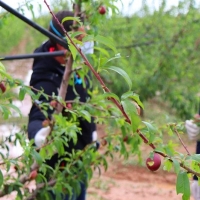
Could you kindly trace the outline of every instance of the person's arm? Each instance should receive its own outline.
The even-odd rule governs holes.
[[[185,125],[186,130],[189,138],[190,140],[197,141],[196,146],[196,154],[200,154],[200,128],[197,124],[197,123],[199,120],[199,114],[196,114],[194,117],[194,119],[188,120],[186,120]],[[197,176],[194,176],[191,185],[191,192],[194,199],[195,200],[200,200],[200,185],[199,185]]]
[[[192,140],[196,141],[200,140],[200,128],[197,123],[199,119],[199,114],[196,114],[194,117],[194,119],[186,120],[185,125],[185,126],[189,139]]]

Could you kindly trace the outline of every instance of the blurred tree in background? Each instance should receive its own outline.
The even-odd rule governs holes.
[[[107,21],[100,32],[107,37],[112,37],[115,42],[119,52],[121,52],[121,58],[112,61],[112,65],[118,65],[127,71],[133,82],[135,92],[140,95],[141,101],[146,101],[157,96],[163,102],[169,102],[171,108],[175,108],[178,116],[184,119],[193,116],[193,114],[198,112],[199,96],[199,78],[198,78],[200,46],[199,27],[200,18],[199,7],[195,7],[194,1],[180,1],[177,7],[174,6],[167,10],[166,7],[166,1],[161,1],[159,9],[153,11],[144,3],[140,11],[130,16],[116,15]],[[114,78],[115,74],[106,78],[110,83],[111,88],[118,94],[123,93],[127,89],[122,80]]]
[[[198,112],[199,96],[198,98],[199,88],[198,74],[197,71],[199,67],[199,53],[200,49],[199,24],[200,17],[199,10],[199,6],[192,0],[179,1],[178,6],[167,7],[167,0],[162,0],[158,9],[154,10],[144,0],[140,10],[130,15],[115,11],[111,6],[107,0],[104,4],[110,7],[109,11],[113,15],[102,16],[102,20],[97,16],[98,12],[94,9],[102,2],[94,1],[90,4],[83,4],[83,9],[87,10],[87,15],[90,19],[86,21],[90,25],[92,33],[98,33],[112,39],[116,45],[118,51],[115,56],[111,51],[112,56],[117,57],[104,65],[122,67],[130,76],[133,82],[133,89],[140,97],[143,102],[153,98],[159,98],[161,102],[165,102],[169,103],[170,107],[175,109],[178,116],[184,119],[191,117],[194,113]],[[22,40],[26,40],[27,44],[23,53],[31,53],[35,47],[46,39],[44,36],[15,17],[6,17],[11,14],[3,12],[0,17],[7,20],[1,20],[0,29],[1,27],[0,35],[2,43],[0,47],[2,54],[9,53]],[[49,26],[48,22],[51,16],[47,13],[42,13],[41,8],[42,4],[37,4],[37,10],[42,14],[38,17],[35,17],[32,2],[27,0],[26,4],[21,4],[19,11],[23,13],[25,8],[28,8],[33,17],[34,21],[45,28]],[[104,74],[103,76],[106,82],[110,83],[111,90],[119,95],[127,90],[126,86],[123,82],[123,78],[115,79],[115,75],[114,71],[112,75]],[[57,0],[49,2],[55,11],[62,9],[73,9],[68,5],[71,5],[72,1]],[[99,56],[99,62],[103,62],[110,56],[101,50],[94,56]],[[9,24],[9,26],[3,26],[3,24]],[[95,25],[98,20],[98,27]],[[104,47],[99,44],[95,44],[98,46]],[[96,67],[98,67],[98,63],[95,63]]]

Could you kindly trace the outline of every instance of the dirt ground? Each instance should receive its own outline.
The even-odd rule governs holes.
[[[160,168],[157,172],[152,172],[148,170],[145,166],[141,166],[137,165],[133,158],[125,162],[120,160],[117,156],[114,160],[109,162],[109,168],[105,173],[103,170],[101,176],[98,175],[98,172],[94,171],[94,176],[91,181],[89,187],[87,195],[87,200],[163,200],[182,200],[181,195],[176,195],[176,174],[164,171]],[[20,61],[16,62],[4,63],[5,66],[9,66],[9,70],[12,75],[16,78],[27,79],[25,78],[28,74],[30,69],[30,62]],[[30,99],[26,98],[20,105],[20,109],[23,111],[24,109],[24,115],[27,115],[30,107]],[[196,151],[195,150],[195,143],[190,143],[188,147],[192,152]],[[145,147],[143,151],[144,158],[149,152],[148,147]],[[14,197],[10,196],[8,198],[2,197],[1,200],[9,199],[10,200],[14,199]],[[103,133],[99,132],[100,136]],[[192,196],[190,200],[193,200]]]

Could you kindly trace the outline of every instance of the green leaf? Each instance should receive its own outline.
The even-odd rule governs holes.
[[[3,68],[0,68],[0,76],[1,74],[3,78],[4,77],[10,80],[13,78],[8,74],[7,74]]]
[[[121,58],[121,56],[119,52],[118,54],[117,54],[113,57],[108,60],[107,60],[106,64],[107,63],[113,60]]]
[[[41,165],[43,161],[43,160],[39,153],[35,150],[34,149],[31,153],[33,157],[39,165]]]
[[[56,151],[57,150],[59,155],[62,156],[64,153],[65,152],[63,144],[61,140],[55,140],[54,143],[56,147]]]
[[[88,122],[91,122],[91,116],[89,112],[85,110],[81,110],[80,112],[83,116]]]
[[[66,21],[70,21],[70,20],[78,22],[81,26],[82,24],[82,22],[81,22],[79,17],[64,17],[61,22],[62,24]]]
[[[1,169],[0,172],[0,189],[3,184],[4,180],[3,175]]]
[[[0,62],[0,71],[5,71],[5,69],[4,65]]]
[[[24,88],[22,86],[20,89],[19,96],[19,100],[23,101],[22,100],[24,99],[26,92]]]
[[[106,99],[110,98],[113,98],[117,100],[118,101],[120,101],[119,97],[115,94],[113,93],[108,92],[104,93],[102,96],[101,94],[101,98],[105,99],[108,98]]]
[[[147,122],[143,121],[142,121],[147,127],[149,132],[152,133],[154,133],[156,130],[156,128],[151,124]]]
[[[126,72],[122,69],[118,67],[114,66],[112,66],[105,69],[107,69],[112,70],[116,72],[122,76],[124,78],[128,85],[129,86],[129,90],[131,90],[132,86],[132,82],[130,78]]]
[[[190,185],[189,180],[187,174],[187,172],[180,171],[177,177],[176,186],[176,190],[177,194],[183,194],[182,199],[185,200],[189,200],[190,196]]]
[[[168,159],[164,161],[164,165],[163,169],[167,171],[170,171],[172,167],[172,163],[173,162],[169,161],[169,159]]]
[[[176,159],[172,159],[175,173],[178,174],[180,171],[180,164]]]
[[[18,113],[19,113],[20,116],[22,116],[21,112],[19,108],[12,104],[9,104],[9,107],[13,109]]]
[[[137,113],[137,110],[134,104],[129,100],[123,100],[125,101],[121,101],[121,103],[126,113],[129,117],[131,120],[132,131],[134,132],[136,131],[138,127],[141,122],[141,120]]]
[[[149,134],[150,135],[148,139],[150,144],[151,143],[152,143],[155,138],[155,135],[156,129],[153,125],[152,127],[152,124],[148,123],[149,122],[142,121],[146,126],[148,130]]]
[[[83,34],[83,32],[79,31],[75,31],[77,32],[73,32],[70,36],[72,38],[74,38],[78,36],[79,35]],[[82,42],[76,39],[76,42],[81,43],[82,43]]]
[[[113,50],[115,53],[116,51],[116,49],[114,44],[113,41],[103,36],[98,35],[94,37],[94,39],[95,41],[103,44],[107,46]]]
[[[69,48],[72,54],[73,59],[75,60],[77,55],[77,50],[70,42],[69,47]]]
[[[191,159],[196,161],[196,162],[200,163],[200,154],[195,154],[190,156]]]
[[[143,109],[144,109],[144,105],[142,103],[139,98],[139,95],[132,92],[133,91],[129,91],[125,93],[121,96],[122,101],[123,100],[124,100],[128,98],[132,99],[133,100]]]
[[[94,36],[92,35],[86,35],[83,39],[82,41],[83,43],[89,41],[93,41],[94,40]]]
[[[108,51],[103,48],[98,47],[94,47],[94,49],[99,51],[99,52],[107,57],[109,57],[110,56]]]

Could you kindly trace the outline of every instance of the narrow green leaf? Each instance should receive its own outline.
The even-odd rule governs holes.
[[[5,71],[5,69],[4,65],[0,62],[0,71]]]
[[[20,89],[19,96],[19,100],[23,101],[22,100],[24,99],[26,92],[22,86]]]
[[[148,122],[142,121],[147,127],[149,132],[152,133],[153,133],[157,130],[156,129],[153,125]]]
[[[81,22],[79,17],[64,17],[61,22],[62,23],[66,22],[64,21],[69,21],[70,20],[78,22],[81,26],[82,24],[82,22]]]
[[[186,172],[180,171],[177,177],[176,186],[176,190],[177,194],[183,194],[182,199],[185,200],[189,200],[190,196],[190,185],[188,177]]]
[[[173,162],[169,161],[169,159],[168,159],[164,161],[164,165],[163,169],[167,171],[170,171],[172,168],[172,163]]]
[[[176,159],[172,159],[175,173],[178,174],[180,171],[180,164]]]
[[[143,121],[143,122],[147,127],[149,134],[149,139],[148,137],[149,143],[152,143],[154,141],[155,137],[156,128],[152,126],[153,125],[147,122]]]
[[[94,36],[92,35],[86,35],[83,39],[82,41],[83,43],[89,41],[94,41]]]
[[[64,153],[65,152],[63,144],[61,140],[55,140],[54,143],[56,147],[56,151],[57,150],[59,155],[62,156]]]
[[[83,32],[79,31],[75,31],[77,32],[73,32],[70,36],[72,38],[74,38],[79,35],[83,34]],[[81,41],[81,43],[82,43],[82,42]]]
[[[102,99],[111,98],[113,98],[117,100],[118,101],[120,101],[119,97],[117,95],[113,93],[105,92],[107,93],[105,93],[102,95],[101,96]]]
[[[110,55],[108,51],[103,48],[98,47],[94,47],[94,49],[99,51],[101,53],[107,57],[111,56]]]
[[[113,50],[115,52],[116,52],[115,43],[114,45],[113,41],[103,36],[98,35],[94,37],[94,40],[107,46]]]
[[[141,122],[141,120],[137,113],[137,110],[134,104],[129,100],[123,100],[125,101],[121,101],[121,103],[126,113],[130,118],[131,120],[131,124],[133,132],[135,132],[136,131],[138,127]]]
[[[72,54],[73,59],[75,60],[77,55],[77,51],[75,47],[71,44],[69,44],[69,48]]]
[[[120,54],[116,54],[116,55],[108,60],[107,60],[106,64],[107,63],[113,60],[121,58],[121,55]]]
[[[123,100],[124,100],[128,98],[130,98],[136,102],[140,107],[144,109],[144,106],[140,100],[139,95],[134,93],[135,92],[129,91],[125,93],[121,96],[122,101]]]
[[[190,156],[191,159],[196,161],[196,162],[200,163],[200,154],[195,154]]]
[[[113,71],[114,71],[121,75],[125,80],[127,83],[129,87],[129,90],[131,90],[132,86],[132,82],[129,76],[124,70],[120,68],[115,66],[110,66],[112,67],[105,68]]]
[[[133,94],[133,92],[131,91],[129,91],[125,93],[121,96],[122,101],[123,100],[124,100],[132,96]]]
[[[8,74],[4,71],[6,70],[3,70],[1,67],[0,70],[0,76],[1,74],[3,78],[4,77],[10,80],[13,78]]]
[[[32,153],[31,153],[33,157],[39,165],[41,165],[43,161],[43,160],[39,153],[35,150],[33,150]]]
[[[3,175],[1,169],[0,171],[0,188],[3,184],[4,180]]]
[[[82,110],[80,111],[84,118],[89,122],[91,122],[91,116],[89,112],[85,110]]]
[[[20,116],[22,116],[21,112],[19,108],[12,104],[9,104],[9,107],[16,111]]]

